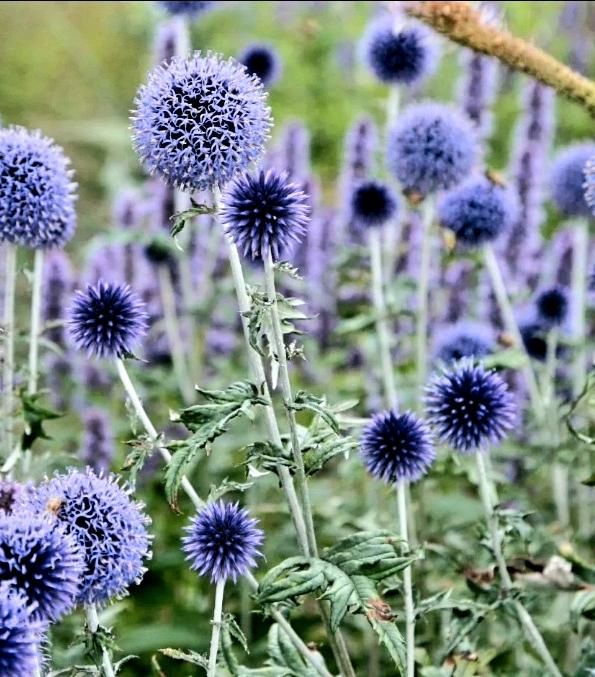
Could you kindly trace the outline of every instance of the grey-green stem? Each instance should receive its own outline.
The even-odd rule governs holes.
[[[15,324],[14,317],[16,274],[16,246],[5,243],[5,279],[3,321],[4,336],[3,365],[3,412],[5,449],[8,455],[12,454],[14,441],[13,428],[14,400],[14,344]]]
[[[432,239],[432,223],[434,216],[434,198],[427,195],[422,204],[422,233],[421,256],[417,292],[417,304],[416,309],[417,313],[416,340],[416,396],[420,397],[426,382],[427,362],[428,301]]]
[[[217,659],[222,620],[222,615],[225,580],[216,583],[214,609],[212,623],[212,631],[210,645],[208,664],[207,677],[216,677]]]
[[[40,333],[41,307],[41,294],[43,274],[44,249],[36,249],[34,256],[34,264],[32,284],[29,354],[29,363],[28,386],[27,391],[30,396],[37,392],[38,372],[39,339]]]
[[[94,604],[90,604],[85,607],[88,629],[91,634],[96,634],[99,627],[99,620],[96,606]],[[108,652],[105,647],[102,647],[102,666],[104,677],[115,677],[115,672]]]

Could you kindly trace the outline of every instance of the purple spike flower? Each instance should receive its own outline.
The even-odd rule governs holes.
[[[188,39],[187,28],[183,20],[173,19],[160,23],[157,27],[152,47],[153,57],[153,63],[157,65],[168,62],[177,55],[187,51],[188,44]]]
[[[238,61],[245,66],[246,70],[251,76],[255,76],[262,82],[263,86],[269,88],[277,82],[281,74],[281,62],[278,53],[272,46],[264,44],[254,44],[249,46],[238,56]]]
[[[0,582],[7,582],[17,590],[25,595],[34,620],[55,622],[73,609],[81,581],[84,565],[82,553],[73,537],[65,532],[63,528],[50,516],[35,516],[19,513],[21,514],[0,517]]]
[[[462,50],[461,55],[462,76],[459,83],[458,99],[462,110],[471,121],[477,131],[479,138],[484,139],[489,136],[492,126],[492,118],[491,107],[496,97],[497,86],[498,63],[495,59],[470,50]]]
[[[28,677],[37,673],[41,662],[41,655],[40,646],[42,631],[42,624],[31,618],[31,609],[28,605],[25,596],[6,583],[1,583],[0,588],[0,674],[4,677]]]
[[[100,477],[88,468],[85,472],[72,469],[64,474],[58,474],[40,484],[29,500],[29,508],[40,515],[53,510],[58,521],[76,541],[84,556],[84,572],[77,600],[83,604],[105,603],[114,597],[123,596],[131,584],[140,582],[144,573],[144,562],[150,555],[150,537],[146,529],[150,521],[143,511],[141,504],[131,501],[130,490],[120,487],[116,476]]]
[[[586,164],[595,154],[595,143],[580,143],[568,147],[559,152],[554,161],[550,179],[551,196],[558,210],[565,216],[590,216],[591,211],[587,202],[584,189],[585,176],[584,172]]]
[[[0,240],[35,249],[60,247],[70,240],[76,228],[76,216],[74,207],[76,185],[72,181],[73,174],[63,150],[50,139],[41,135],[38,131],[32,132],[22,127],[0,128]]]
[[[226,232],[244,256],[254,261],[261,260],[269,246],[274,260],[278,260],[281,255],[291,244],[300,242],[306,233],[309,212],[305,194],[283,174],[270,170],[254,175],[244,175],[233,181],[223,194],[220,216],[226,227]]]
[[[147,316],[143,304],[127,285],[111,285],[100,281],[96,286],[88,286],[85,292],[77,291],[69,313],[69,324],[70,334],[77,348],[90,356],[103,357],[123,357],[132,352],[132,348],[146,332],[147,326],[146,322]]]
[[[114,455],[114,439],[110,419],[106,411],[97,407],[92,407],[85,410],[82,415],[84,430],[83,440],[80,454],[81,460],[95,472],[100,475],[109,471]]]
[[[435,375],[427,387],[425,399],[428,420],[442,441],[463,454],[482,450],[490,444],[496,444],[502,441],[514,423],[516,411],[513,400],[505,382],[497,374],[469,361],[464,360],[454,365],[449,371]]]
[[[292,181],[304,181],[311,171],[310,158],[310,144],[311,146],[310,134],[306,126],[300,121],[294,121],[285,125],[282,131],[280,145],[279,169],[286,172]]]
[[[177,16],[182,15],[193,19],[211,9],[216,4],[214,0],[158,0],[158,4],[165,10],[172,15]]]
[[[106,243],[101,243],[92,247],[86,259],[81,279],[82,284],[96,284],[99,279],[114,284],[121,284],[126,282],[126,278],[124,249],[120,244]]]
[[[159,174],[168,184],[183,189],[202,190],[226,183],[262,156],[272,123],[262,83],[255,77],[249,75],[244,67],[232,59],[224,60],[220,55],[195,53],[188,59],[174,58],[167,64],[156,67],[150,74],[147,84],[139,89],[136,99],[136,110],[133,119],[135,148],[148,171]]]
[[[217,583],[231,579],[235,582],[256,565],[256,558],[261,556],[260,550],[264,537],[256,519],[250,517],[246,509],[240,508],[239,503],[228,503],[218,501],[209,504],[194,517],[186,530],[187,534],[183,539],[183,550],[193,569],[203,576],[209,576],[212,582]]]
[[[145,209],[138,191],[130,188],[128,188],[119,192],[115,197],[112,208],[112,218],[113,224],[117,229],[128,230],[135,229],[140,223]]]
[[[400,481],[414,482],[426,475],[435,458],[435,453],[431,433],[426,423],[409,412],[401,414],[391,410],[375,414],[370,422],[363,431],[360,446],[360,454],[368,472],[375,478],[394,485]]]
[[[66,300],[70,298],[74,287],[74,273],[68,255],[61,250],[54,250],[49,252],[44,259],[43,283],[42,290],[43,296],[42,313],[43,323],[56,325],[49,328],[45,331],[45,336],[59,347],[66,348],[64,327],[58,324],[65,321],[65,312]]]

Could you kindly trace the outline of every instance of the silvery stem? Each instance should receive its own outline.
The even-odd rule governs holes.
[[[41,311],[41,292],[43,275],[44,249],[36,249],[34,256],[34,266],[32,284],[29,354],[29,366],[28,387],[27,391],[29,395],[35,394],[37,390],[38,370],[38,362],[40,327]]]
[[[85,607],[88,629],[93,634],[97,633],[99,626],[99,622],[96,605],[90,604]],[[106,649],[102,646],[102,666],[104,677],[115,677],[115,672],[111,662],[109,654]]]
[[[14,390],[14,340],[15,328],[14,317],[16,274],[16,255],[17,251],[15,246],[7,243],[5,247],[5,276],[3,328],[4,332],[3,371],[3,408],[5,449],[8,457],[13,450],[14,439],[13,434]]]
[[[424,200],[422,210],[422,224],[423,228],[421,250],[421,256],[417,292],[416,358],[417,396],[421,396],[426,381],[427,361],[428,304],[428,298],[431,260],[432,230],[432,221],[434,217],[434,199],[428,196]]]
[[[217,658],[219,646],[219,640],[222,622],[222,614],[225,580],[217,581],[215,593],[215,599],[212,623],[212,630],[209,655],[208,664],[207,677],[216,677]]]

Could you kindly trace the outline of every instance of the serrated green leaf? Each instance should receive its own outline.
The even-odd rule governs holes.
[[[253,482],[246,482],[242,483],[229,480],[228,478],[226,478],[218,485],[211,485],[207,499],[207,502],[215,501],[230,492],[242,492],[246,491],[253,486]]]
[[[37,439],[50,439],[45,432],[43,426],[46,421],[55,420],[62,417],[64,415],[40,404],[40,400],[43,396],[43,392],[38,392],[33,394],[29,394],[24,390],[20,390],[20,397],[22,404],[22,408],[25,425],[25,429],[22,437],[21,448],[24,450],[30,449]]]
[[[157,445],[162,443],[152,439],[147,435],[142,435],[137,438],[125,443],[131,448],[125,459],[121,469],[128,474],[127,480],[131,488],[135,489],[138,476],[148,458],[150,457]]]
[[[309,410],[319,415],[337,435],[340,431],[340,427],[335,415],[334,410],[328,405],[325,397],[319,397],[305,391],[301,390],[296,393],[293,403],[289,406],[296,411]]]
[[[199,666],[205,669],[208,667],[208,659],[203,655],[193,651],[184,651],[170,648],[160,649],[160,653],[170,658]]]
[[[286,669],[292,677],[315,677],[317,674],[313,668],[309,667],[280,626],[276,623],[271,626],[268,635],[268,651],[271,661],[275,667]]]

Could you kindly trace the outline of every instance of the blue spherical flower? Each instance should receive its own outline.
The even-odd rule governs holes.
[[[272,123],[270,110],[266,103],[266,94],[258,78],[249,75],[244,67],[232,59],[224,60],[220,55],[196,53],[187,59],[174,58],[169,62],[154,69],[149,76],[148,83],[140,88],[136,98],[136,111],[133,119],[135,149],[149,172],[159,174],[168,184],[191,191],[210,189],[217,185],[223,185],[261,157]]]
[[[31,618],[30,609],[24,596],[3,582],[0,586],[0,674],[4,677],[28,677],[37,674],[41,661],[40,642],[42,632],[41,624]]]
[[[584,186],[584,170],[587,163],[595,154],[595,143],[582,143],[569,146],[558,153],[554,161],[550,179],[551,196],[559,211],[566,216],[589,216],[591,212],[585,196]]]
[[[212,582],[221,582],[230,578],[235,582],[256,565],[256,558],[261,556],[260,547],[263,541],[264,535],[256,519],[250,517],[248,511],[240,507],[238,503],[228,503],[217,501],[209,504],[195,516],[186,528],[187,534],[183,539],[183,550],[193,570],[204,576],[209,576]]]
[[[438,337],[435,353],[435,359],[446,364],[459,361],[464,358],[473,358],[477,360],[487,356],[494,351],[495,339],[492,332],[484,325],[468,322],[460,322],[442,331]]]
[[[150,520],[144,513],[141,505],[131,500],[129,491],[119,486],[117,478],[112,475],[101,478],[89,469],[85,471],[71,470],[64,474],[58,474],[40,484],[29,500],[29,508],[36,513],[52,512],[65,529],[75,540],[84,555],[84,569],[77,602],[87,604],[108,602],[111,598],[124,595],[131,584],[140,582],[145,571],[144,562],[150,555],[150,537],[147,530]]]
[[[0,517],[0,581],[9,583],[17,590],[24,594],[31,609],[32,617],[36,620],[54,622],[73,609],[79,588],[84,567],[83,556],[74,538],[50,517],[21,514]]]
[[[523,343],[526,352],[531,358],[541,362],[545,361],[547,356],[547,342],[546,338],[547,332],[547,327],[541,322],[527,321],[520,324],[519,329]],[[558,346],[558,351],[561,349]]]
[[[238,61],[243,64],[249,74],[257,77],[265,87],[269,87],[277,81],[281,72],[281,63],[277,52],[271,46],[263,44],[255,44],[247,47],[238,58]]]
[[[289,181],[286,175],[272,170],[253,175],[249,174],[243,175],[232,182],[223,194],[220,216],[228,235],[244,256],[254,261],[261,260],[269,247],[275,260],[292,244],[300,242],[305,235],[309,212],[307,198],[297,185]]]
[[[418,195],[422,197],[434,192],[451,188],[469,175],[477,159],[478,151],[475,133],[469,121],[456,109],[446,105],[427,102],[409,106],[390,130],[387,147],[387,166],[403,186],[406,193]]]
[[[355,186],[351,198],[351,212],[353,217],[358,223],[367,228],[381,226],[395,216],[397,209],[397,200],[391,189],[386,185],[377,181],[370,180],[362,182]]]
[[[147,317],[143,304],[127,285],[107,284],[101,281],[95,286],[88,285],[86,292],[77,291],[69,314],[69,328],[71,336],[77,348],[97,357],[122,357],[132,352],[133,345],[146,333],[147,327],[146,321]]]
[[[559,326],[563,324],[567,318],[569,307],[569,302],[568,293],[566,289],[560,286],[556,286],[545,290],[540,293],[536,300],[536,307],[538,319],[547,327]]]
[[[585,199],[590,208],[593,215],[595,215],[595,155],[594,153],[584,166],[584,182],[583,186],[585,194]]]
[[[442,226],[452,231],[461,244],[468,247],[476,247],[494,240],[511,226],[517,216],[518,210],[518,204],[514,197],[512,192],[494,183],[485,177],[471,179],[458,186],[446,195],[439,205],[438,218]]]
[[[158,4],[169,13],[175,16],[180,15],[184,15],[193,18],[206,11],[212,8],[215,4],[214,0],[159,0]]]
[[[74,208],[76,184],[71,181],[73,173],[69,168],[69,162],[60,147],[37,131],[32,132],[22,127],[0,128],[0,241],[37,249],[62,246],[73,236],[76,225],[76,216]]]
[[[400,415],[394,410],[377,413],[363,431],[360,446],[360,453],[365,467],[372,476],[387,483],[395,484],[401,481],[417,481],[427,473],[435,458],[435,453],[430,431],[426,423],[408,411]]]
[[[429,420],[441,440],[461,452],[465,453],[478,451],[490,444],[499,443],[513,426],[515,415],[515,408],[512,397],[501,377],[479,365],[475,365],[468,361],[462,361],[454,366],[450,371],[435,376],[426,388],[426,406]]]
[[[369,67],[374,74],[381,82],[389,84],[403,84],[410,85],[418,82],[431,73],[437,61],[436,46],[430,31],[421,25],[410,25],[395,29],[394,24],[394,19],[383,19],[372,22],[364,37],[364,56]]]

